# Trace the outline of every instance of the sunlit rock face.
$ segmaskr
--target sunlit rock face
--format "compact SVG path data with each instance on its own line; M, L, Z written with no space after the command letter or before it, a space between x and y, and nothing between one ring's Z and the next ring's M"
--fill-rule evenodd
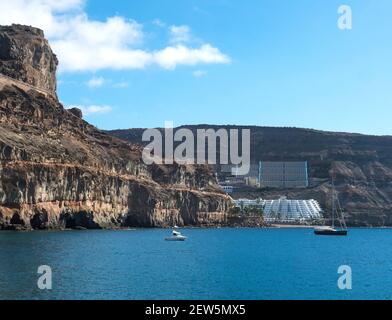
M66 110L57 99L55 74L57 61L40 29L22 26L0 27L0 229L12 229L115 228L132 226L155 227L179 225L221 225L227 223L227 213L232 200L219 189L214 175L207 166L155 165L148 166L143 163L141 147L110 136L84 121L80 110Z
M11 26L0 26L0 74L8 76L14 79L19 80L47 91L55 93L56 89L56 69L58 61L45 38L42 30L36 28L19 25L13 25Z

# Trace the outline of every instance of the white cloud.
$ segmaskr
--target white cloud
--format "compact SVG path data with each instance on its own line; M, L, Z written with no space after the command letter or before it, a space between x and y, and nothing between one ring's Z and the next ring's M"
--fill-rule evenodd
M185 25L177 26L174 25L169 28L170 36L170 41L173 43L186 43L190 41L191 40L190 27Z
M64 0L60 1L52 0L15 0L11 1L5 0L0 0L0 24L4 25L8 25L15 23L30 25L43 29L48 37L51 37L57 34L64 34L66 31L64 27L67 23L68 18L71 19L82 13L82 8L85 0ZM66 15L66 13L70 13L70 15Z
M93 77L86 83L88 87L92 88L96 88L100 87L105 83L105 79L102 77Z
M197 48L193 48L183 45L190 40L190 28L186 26L170 26L172 46L152 51L139 48L143 43L143 27L135 21L118 16L109 17L104 21L91 20L84 11L85 0L0 0L0 24L8 25L14 23L32 25L43 29L60 61L59 72L71 72L96 71L104 69L125 70L146 68L151 65L157 65L166 69L174 69L180 65L195 65L201 63L227 63L231 60L217 48L209 44L204 44Z
M203 77L207 75L207 72L203 70L196 70L192 73L194 77L198 78Z
M89 106L81 105L71 105L66 107L68 109L74 108L78 108L83 111L82 112L84 116L86 115L103 114L108 113L112 111L112 107L105 105L87 105Z
M208 44L206 44L197 49L189 48L183 45L179 45L172 47L168 47L154 54L154 59L158 65L166 69L175 69L179 65L189 65L193 66L202 63L206 64L213 63L230 63L230 58L223 54L216 48Z
M87 16L85 14L74 17L70 23L69 30L65 35L58 39L56 38L51 41L53 49L59 55L60 65L60 70L65 71L96 71L102 69L137 69L144 68L148 62L149 56L146 52L132 48L132 45L138 44L143 39L142 27L136 22L119 17L110 17L104 22L90 21Z

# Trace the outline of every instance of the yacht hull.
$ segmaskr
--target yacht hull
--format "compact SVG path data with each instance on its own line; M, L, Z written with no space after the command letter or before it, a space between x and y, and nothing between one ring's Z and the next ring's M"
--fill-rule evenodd
M185 241L186 239L186 237L181 237L175 236L177 237L168 237L164 239L167 241Z
M336 236L346 236L347 234L347 230L314 230L314 233L317 235Z

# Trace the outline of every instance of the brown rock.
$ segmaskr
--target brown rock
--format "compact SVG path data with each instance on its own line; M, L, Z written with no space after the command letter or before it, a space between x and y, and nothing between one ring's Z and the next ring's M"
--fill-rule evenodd
M19 25L13 25L11 26L0 26L0 73L11 78L21 81L36 87L50 92L55 93L56 89L56 69L59 62L53 53L47 41L44 37L43 31L37 28Z
M65 110L54 95L44 95L41 91L5 82L0 89L0 229L26 229L113 228L135 226L156 227L161 226L218 224L225 220L228 208L231 204L231 199L219 190L214 174L205 167L181 166L149 166L142 163L141 148L104 133L84 121L77 110ZM14 26L0 28L1 43L5 44L0 56L0 70L15 78L49 90L55 90L55 70L57 61L40 30L31 27Z
M75 107L67 110L77 117L81 119L83 118L83 114L81 109Z

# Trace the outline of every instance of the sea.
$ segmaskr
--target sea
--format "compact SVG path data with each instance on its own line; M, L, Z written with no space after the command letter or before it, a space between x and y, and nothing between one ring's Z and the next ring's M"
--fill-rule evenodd
M253 300L290 299L392 299L392 229L367 228L349 229L348 237L316 236L310 228L269 228L261 229L231 228L209 229L184 229L180 231L189 238L183 242L170 242L163 239L171 234L169 229L156 229L73 231L0 232L0 299L54 299L108 299L112 300L125 299L249 299Z

